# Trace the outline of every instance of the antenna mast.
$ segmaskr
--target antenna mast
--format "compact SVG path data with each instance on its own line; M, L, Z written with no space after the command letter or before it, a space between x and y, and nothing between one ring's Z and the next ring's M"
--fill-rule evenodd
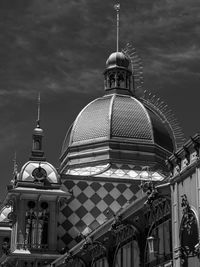
M117 21L117 37L116 44L117 52L119 52L119 26L120 12L120 3L116 3L114 6L115 11L116 9Z

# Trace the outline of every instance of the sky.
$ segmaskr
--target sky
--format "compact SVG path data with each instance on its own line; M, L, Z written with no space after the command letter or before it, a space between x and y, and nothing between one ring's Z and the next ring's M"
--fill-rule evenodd
M5 197L6 186L12 178L14 153L17 152L18 171L28 161L32 144L32 134L37 116L37 96L39 91L41 95L41 125L45 132L44 143L44 148L47 160L55 166L59 168L59 159L63 140L69 127L83 107L92 100L104 94L103 81L103 74L106 60L110 54L116 50L116 14L113 7L116 1L88 0L0 0L0 139L0 162L1 176L0 201ZM173 111L180 124L187 139L199 131L200 97L200 0L122 0L121 4L120 19L120 48L123 49L128 42L135 47L143 63L144 88L162 98Z

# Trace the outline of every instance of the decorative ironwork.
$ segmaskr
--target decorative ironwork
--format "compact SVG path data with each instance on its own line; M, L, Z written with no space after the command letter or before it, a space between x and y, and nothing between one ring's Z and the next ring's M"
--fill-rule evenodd
M187 165L189 165L190 161L190 153L187 147L185 146L183 146L185 159L187 160L186 166Z
M200 259L200 244L198 234L198 227L196 218L194 213L191 208L187 198L186 194L185 194L180 197L182 198L181 205L182 209L183 207L182 213L183 211L183 216L181 224L181 249L182 259L184 262L187 258L196 256Z
M180 172L181 170L181 157L180 159L176 153L174 153L175 161L177 165L177 171Z
M10 252L10 241L8 237L7 237L5 238L4 239L2 245L2 250L4 254L8 255Z
M172 162L168 157L165 162L166 166L167 166L169 171L170 171L170 175L173 176L174 166Z
M47 175L47 173L45 169L40 166L39 167L34 169L32 173L32 177L33 176L35 180L40 182L46 179Z
M151 207L153 203L159 196L159 194L153 182L151 181L146 182L142 181L140 185L140 187L147 196L147 201L146 199L145 205L150 205Z
M73 261L74 259L74 257L71 252L68 252L65 259L64 258L64 263L69 263Z
M102 243L89 237L86 237L84 236L85 241L82 247L81 247L80 251L83 251L84 254L89 252L91 256L93 262L96 258L97 258L101 256L104 256L106 252L106 249Z
M114 215L114 220L112 224L111 225L111 231L117 231L118 228L123 225L122 218L122 216L118 215L118 216L114 214L113 217Z
M196 220L194 216L194 213L192 211L188 201L187 198L186 194L185 194L180 197L182 198L181 207L184 209L182 210L183 214L182 229L186 229L189 235L190 233L191 235L191 231L192 225L195 221Z
M136 230L133 225L127 222L123 222L122 217L121 215L116 216L115 214L114 216L114 220L111 226L110 230L113 235L114 235L115 239L115 245L116 245L125 241L129 239L129 238L136 237Z
M159 198L155 201L154 201L152 205L148 205L148 208L145 214L146 222L148 226L150 226L155 223L157 223L165 217L169 216L171 212L171 204L169 200L165 198Z
M200 143L196 141L192 136L191 139L191 140L193 144L193 147L196 152L196 156L199 157L199 153Z

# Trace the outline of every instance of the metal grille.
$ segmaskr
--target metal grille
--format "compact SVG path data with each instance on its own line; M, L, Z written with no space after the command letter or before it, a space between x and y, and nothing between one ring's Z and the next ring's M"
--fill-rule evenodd
M89 104L82 112L79 117L73 130L74 131L73 136L73 142L75 142L105 137L109 136L109 110L111 97L103 97L105 98L100 98Z
M122 137L138 139L152 140L152 134L151 123L149 119L147 114L142 106L138 101L133 98L122 96L116 96L113 107L112 120L112 136L117 137Z

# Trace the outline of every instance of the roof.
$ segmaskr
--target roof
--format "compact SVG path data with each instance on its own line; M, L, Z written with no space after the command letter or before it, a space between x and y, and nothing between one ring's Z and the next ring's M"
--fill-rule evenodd
M96 146L102 142L121 142L124 144L144 145L156 145L170 153L174 151L174 143L173 136L167 127L166 123L160 115L155 111L144 105L141 101L130 95L126 95L113 93L96 99L90 103L80 112L66 136L63 144L61 158L67 157L68 151L75 151L77 147L76 156L80 158L81 157L81 147L89 145L92 150L92 146ZM136 152L140 148L136 148Z
M11 206L5 206L1 209L0 214L0 222L9 222L10 220L8 218L9 213L11 213Z
M33 182L35 179L34 175L34 171L39 169L40 168L45 171L43 171L46 177L45 178L51 183L59 183L59 176L57 170L49 163L45 161L27 161L29 162L25 163L20 172L18 176L18 180L21 181Z

